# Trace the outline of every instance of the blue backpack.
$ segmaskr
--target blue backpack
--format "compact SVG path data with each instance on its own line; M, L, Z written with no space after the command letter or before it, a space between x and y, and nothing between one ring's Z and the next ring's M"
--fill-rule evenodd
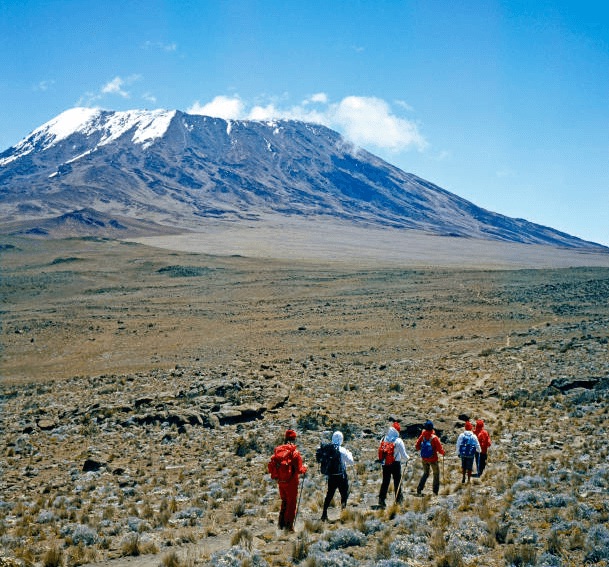
M433 446L431 441L433 437L433 435L429 438L423 438L420 445L420 454L421 458L430 458L433 456L434 452Z
M476 452L476 444L473 435L466 435L461 442L459 456L462 457L473 457Z

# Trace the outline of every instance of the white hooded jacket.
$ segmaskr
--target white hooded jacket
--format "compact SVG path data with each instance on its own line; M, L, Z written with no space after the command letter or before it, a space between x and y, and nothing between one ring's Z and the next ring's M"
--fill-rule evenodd
M392 426L390 426L386 435L384 439L388 442L394 444L394 457L396 461L407 461L409 457L405 450L405 446L397 430Z
M354 463L353 455L349 450L342 446L343 440L343 434L339 431L335 431L332 436L332 443L338 446L341 454L341 461L343 469L346 470L346 465L353 465Z

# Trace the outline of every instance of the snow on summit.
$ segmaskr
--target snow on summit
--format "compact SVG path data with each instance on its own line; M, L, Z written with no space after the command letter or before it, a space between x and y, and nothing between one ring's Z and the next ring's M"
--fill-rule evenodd
M141 110L134 110L110 112L99 109L78 107L67 110L35 130L31 134L16 145L11 155L0 160L0 167L7 164L38 149L48 149L77 132L88 136L98 132L102 135L96 146L104 145L119 138L126 133L133 130L132 141L146 148L156 139L164 135L176 111L158 110L149 111Z

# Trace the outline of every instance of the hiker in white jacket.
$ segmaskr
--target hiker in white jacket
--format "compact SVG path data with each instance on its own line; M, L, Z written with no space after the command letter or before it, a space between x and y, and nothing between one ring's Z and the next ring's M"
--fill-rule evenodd
M325 498L321 520L328 521L327 511L337 489L338 489L341 496L341 506L344 510L346 506L349 493L349 485L346 467L354 464L353 455L349 450L342 446L343 440L343 434L339 431L335 431L332 436L332 443L339 448L341 460L341 469L338 473L328 475L327 493Z
M476 454L479 454L481 450L480 444L476 436L472 431L473 427L470 421L465 421L464 430L459 436L457 440L456 449L457 455L461 458L462 468L462 483L466 483L466 475L468 484L471 479L474 461Z
M382 482L379 494L379 507L383 509L386 505L386 498L390 482L393 477L395 499L397 503L403 500L401 482L402 474L402 462L406 463L409 457L405 450L404 444L400 436L400 426L398 422L394 422L385 436L379 447L379 461L382 465Z

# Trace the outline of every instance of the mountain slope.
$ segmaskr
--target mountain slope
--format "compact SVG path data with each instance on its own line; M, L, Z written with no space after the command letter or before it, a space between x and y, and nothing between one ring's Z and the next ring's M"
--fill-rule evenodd
M17 145L0 154L0 225L21 221L34 228L39 221L86 208L107 216L135 219L169 227L176 231L198 229L210 218L253 221L276 217L328 218L371 225L420 230L431 234L600 250L604 248L550 228L492 213L409 173L404 172L366 151L355 149L337 133L321 125L292 121L261 122L253 121L230 121L174 111L138 111L118 112L78 108L68 110L36 130ZM83 234L89 234L93 227L82 225Z

